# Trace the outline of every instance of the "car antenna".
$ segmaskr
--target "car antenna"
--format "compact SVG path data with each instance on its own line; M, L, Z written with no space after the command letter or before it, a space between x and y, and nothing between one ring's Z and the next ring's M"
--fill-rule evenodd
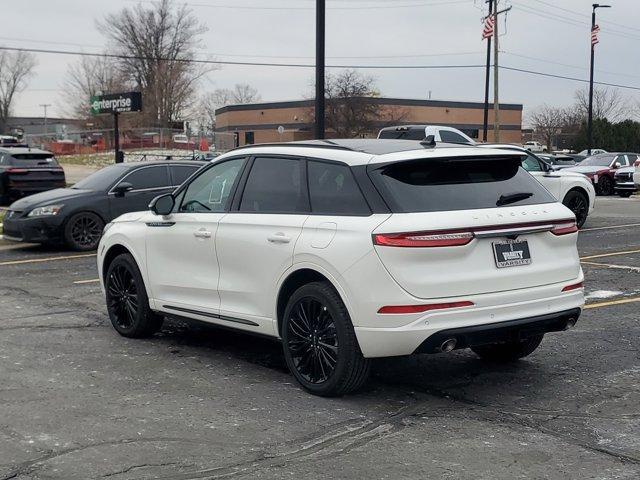
M436 145L435 136L433 135L427 135L424 140L420 141L420 144L425 147L435 147Z

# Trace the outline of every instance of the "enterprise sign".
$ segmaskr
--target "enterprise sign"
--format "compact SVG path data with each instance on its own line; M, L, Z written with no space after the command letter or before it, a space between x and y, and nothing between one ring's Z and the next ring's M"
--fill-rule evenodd
M142 97L141 92L127 92L97 96L92 96L90 102L91 114L95 115L111 113L132 112L142 111Z

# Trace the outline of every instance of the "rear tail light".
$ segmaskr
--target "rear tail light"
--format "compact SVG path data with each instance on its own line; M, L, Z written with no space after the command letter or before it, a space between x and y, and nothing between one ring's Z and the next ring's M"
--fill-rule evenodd
M21 174L28 173L28 169L18 168L9 168L5 171L8 173Z
M460 301L456 302L452 302L432 304L416 305L388 306L381 307L378 311L379 314L407 314L422 313L427 311L474 306L474 303L469 301Z
M463 246L469 244L474 238L501 237L509 237L533 233L549 231L558 236L578 232L575 220L563 219L546 221L476 227L465 229L400 233L373 234L373 245L395 247L442 247Z
M580 289L582 289L584 286L584 282L579 282L577 283L565 286L562 290L562 292L566 292L575 290Z
M568 223L556 224L551 231L554 235L559 236L565 235L577 232L578 230L577 224L574 222L570 222Z
M432 247L461 246L470 243L474 236L472 232L444 232L440 233L416 232L411 233L387 234L373 234L374 245L401 247Z

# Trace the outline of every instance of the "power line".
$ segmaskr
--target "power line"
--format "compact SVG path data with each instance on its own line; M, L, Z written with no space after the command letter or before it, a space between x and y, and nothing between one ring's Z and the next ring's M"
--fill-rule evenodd
M554 8L554 10L558 10L573 14L584 18L590 21L590 15L573 10L568 9L564 8L558 6L542 0L533 0L536 2ZM608 24L617 26L623 28L640 32L640 28L633 27L607 20L608 21L600 21L599 24L608 25Z
M284 67L295 68L315 68L315 64L289 63L247 62L238 62L184 58L176 59L153 58L132 55L92 53L77 51L25 48L10 47L0 46L0 50L11 51L18 51L34 53L111 58L134 60L148 60L171 61L195 63L249 66ZM376 70L391 69L462 69L485 68L485 64L464 64L418 65L337 65L327 65L328 68L359 69L372 69ZM513 71L535 75L581 82L588 82L588 80L579 78L501 65L500 69ZM640 86L627 85L604 82L594 82L595 84L633 90L640 91Z
M504 66L500 66L501 70L502 69L541 76L575 81L583 83L589 83L589 80L580 78L553 74L531 70L512 67ZM613 87L633 90L640 91L640 86L634 86L618 84L611 83L605 82L594 81L594 84Z
M578 27L582 30L588 29L588 25L586 22L545 10L533 8L520 3L514 2L514 3L521 12L554 21L564 24ZM636 40L640 40L640 36L635 35L629 32L623 32L618 30L606 29L600 33Z

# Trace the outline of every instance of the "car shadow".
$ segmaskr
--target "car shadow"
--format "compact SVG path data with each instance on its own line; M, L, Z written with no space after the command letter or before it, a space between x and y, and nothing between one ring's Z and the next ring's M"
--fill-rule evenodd
M511 395L527 395L532 391L540 391L549 384L551 375L546 364L540 364L526 359L506 364L483 361L469 350L459 350L451 353L427 354L373 359L371 377L362 394L380 394L387 389L402 395L420 393L449 398L456 398L473 403L501 403L500 399L507 386ZM190 320L167 319L161 332L153 337L169 344L170 352L179 355L183 353L182 348L197 348L210 353L222 353L236 360L289 374L279 340L253 335Z

